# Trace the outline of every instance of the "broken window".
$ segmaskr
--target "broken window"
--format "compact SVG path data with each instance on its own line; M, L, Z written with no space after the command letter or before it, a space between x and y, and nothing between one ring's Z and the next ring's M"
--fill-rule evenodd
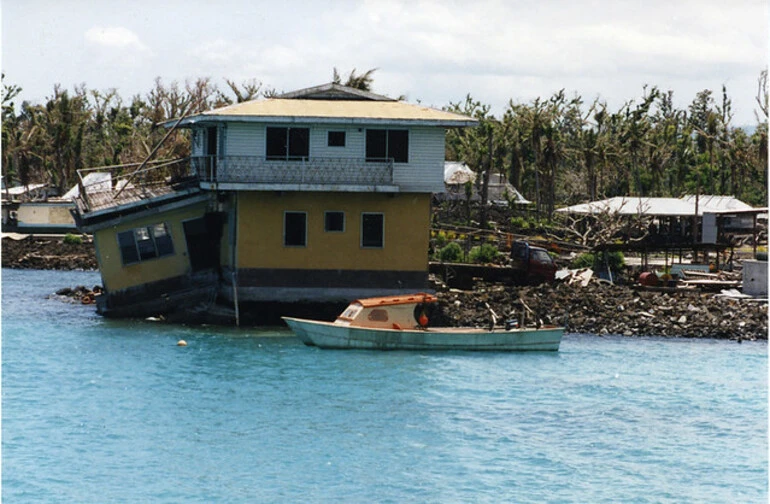
M173 255L174 251L172 239L167 227L165 223L160 223L151 226L141 227L118 233L117 237L123 264L128 265L155 258Z

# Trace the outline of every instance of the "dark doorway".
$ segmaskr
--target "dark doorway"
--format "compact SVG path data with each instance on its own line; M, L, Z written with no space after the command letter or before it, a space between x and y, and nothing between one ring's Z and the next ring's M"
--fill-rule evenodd
M209 213L203 217L187 221L183 224L189 259L192 272L218 268L220 264L220 245L224 220L224 215L220 213Z
M212 181L216 181L216 168L218 152L218 142L217 127L209 127L205 130L207 131L206 136L207 137L205 155L207 158L208 175Z

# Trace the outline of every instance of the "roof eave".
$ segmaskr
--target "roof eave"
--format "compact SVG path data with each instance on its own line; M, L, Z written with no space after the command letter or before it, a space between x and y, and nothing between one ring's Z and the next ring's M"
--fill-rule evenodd
M451 128L473 127L478 125L478 121L470 118L454 120L434 119L388 118L353 117L325 117L297 116L259 116L237 115L201 114L183 119L179 122L178 127L191 127L199 124L229 122L257 123L270 124L280 123L297 124L346 124L358 126L363 125L387 125L427 126ZM162 123L166 128L171 127L178 121L174 120Z

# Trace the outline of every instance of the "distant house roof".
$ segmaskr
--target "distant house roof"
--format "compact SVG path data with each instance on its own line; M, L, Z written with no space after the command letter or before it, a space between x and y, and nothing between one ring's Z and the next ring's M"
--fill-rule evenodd
M7 188L4 187L2 190L3 195L20 196L24 194L30 193L35 191L39 189L45 188L47 184L43 183L33 184L18 186Z
M87 192L106 191L111 190L111 182L112 178L110 172L90 172L83 177L83 186L88 188ZM80 193L79 189L79 185L76 184L60 198L60 199L70 200L78 197Z
M461 185L470 182L474 182L476 178L476 174L465 163L456 161L446 161L444 164L444 180L445 184L454 185Z
M329 83L322 85L298 90L281 94L276 98L285 99L295 99L299 98L306 99L341 100L339 99L351 100L397 101L391 98L366 91L333 83Z
M188 126L198 123L214 121L258 122L263 123L326 123L359 125L360 124L391 124L451 127L476 126L477 120L470 117L419 105L411 104L371 93L335 84L334 83L283 94L275 98L259 99L240 103L209 111L182 119L178 125ZM169 127L177 121L169 121L164 124Z
M470 169L465 163L454 161L445 161L444 180L447 190L441 198L449 200L465 199L464 185L469 181L473 183L473 192L471 198L474 201L480 201L479 188L476 182L477 174ZM512 185L501 175L491 176L487 189L487 200L492 203L507 204L510 198L515 204L527 204L531 203Z
M632 215L641 214L655 216L692 216L695 212L695 197L686 196L682 198L655 198L633 197L615 197L603 200L585 203L559 209L557 211L562 213L593 214L605 212L617 213L621 215ZM730 199L733 199L730 205L734 205L736 209L751 209L751 207L733 197L725 196L700 196L698 203L698 216L706 212L720 212Z

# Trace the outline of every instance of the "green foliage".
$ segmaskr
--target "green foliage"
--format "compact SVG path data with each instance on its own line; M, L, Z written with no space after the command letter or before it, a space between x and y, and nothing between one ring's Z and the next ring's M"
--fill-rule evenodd
M663 92L656 87L643 87L641 96L627 99L615 110L599 99L585 104L580 96L561 91L522 104L510 100L500 117L493 116L491 106L469 96L444 108L476 118L477 127L450 129L446 135L446 159L464 161L479 175L500 173L534 204L534 210L549 223L557 206L617 196L681 196L685 194L730 194L755 206L767 206L768 180L767 71L760 75L757 97L760 107L756 128L749 133L731 124L732 105L726 89L699 91L688 107L677 108L671 91ZM253 79L240 84L228 80L221 91L208 77L182 84L157 81L148 92L125 101L114 91L87 90L83 84L68 91L56 86L43 104L17 102L21 88L2 79L2 169L7 185L43 182L67 190L75 182L77 169L113 164L141 163L168 131L159 124L189 112L194 113L277 93ZM173 132L155 154L155 159L184 158L190 154L190 136L185 129ZM335 67L333 81L370 90L375 68L360 74L354 69L343 77ZM477 220L485 228L487 207L480 204L480 216L471 216L471 203L467 201L465 221ZM516 217L510 225L542 232L551 230Z
M434 237L435 245L436 247L441 248L445 246L448 242L449 240L446 232L444 231L439 231L436 233L434 233Z
M80 235L70 234L72 233L68 233L64 236L63 241L63 243L68 244L73 244L77 245L82 244L82 238Z
M530 225L529 221L523 217L518 216L510 218L510 223L513 229L524 230L529 229Z
M463 251L460 245L456 242L451 242L439 250L439 257L442 262L460 262L463 256Z
M570 264L570 268L575 269L591 268L597 271L606 269L603 259L603 254L583 253L576 257ZM619 271L625 264L625 258L621 251L607 253L607 263L612 271Z
M596 260L595 254L591 253L584 253L577 256L570 264L570 268L574 269L593 268Z
M492 263L497 257L499 253L497 247L489 243L485 243L481 245L472 247L469 253L469 258L472 263Z

